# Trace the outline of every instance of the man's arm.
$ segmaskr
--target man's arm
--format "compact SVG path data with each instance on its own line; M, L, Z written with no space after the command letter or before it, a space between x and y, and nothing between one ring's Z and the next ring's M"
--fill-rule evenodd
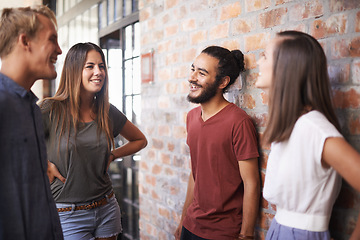
M189 178L187 189L186 197L185 202L183 208L182 214L178 228L176 230L174 235L176 240L179 240L180 238L182 229L183 221L186 215L187 210L190 204L192 203L194 194L194 180L193 175L191 170L191 172Z
M244 161L238 161L240 174L242 178L244 185L243 211L242 227L240 233L240 234L244 236L254 236L254 229L256 221L258 214L259 203L260 191L260 181L258 165L258 158L249 159Z

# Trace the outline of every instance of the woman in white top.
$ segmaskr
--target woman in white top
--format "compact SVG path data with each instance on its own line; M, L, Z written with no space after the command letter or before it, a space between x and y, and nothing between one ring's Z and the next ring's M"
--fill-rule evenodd
M271 152L269 156L263 192L264 197L278 208L265 239L330 239L328 227L333 206L341 187L341 176L354 188L360 192L360 154L340 135L340 127L331 102L329 76L328 78L326 57L320 44L311 36L302 32L286 31L278 34L267 46L263 56L258 61L260 74L256 83L257 87L269 91L269 105L268 124L263 136L265 143L271 144ZM356 228L350 239L360 239L360 224L359 219Z

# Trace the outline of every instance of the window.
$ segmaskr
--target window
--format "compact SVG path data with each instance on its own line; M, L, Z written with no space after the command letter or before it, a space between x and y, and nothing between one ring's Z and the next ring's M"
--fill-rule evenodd
M106 54L108 63L109 75L110 93L109 91L110 102L123 112L132 123L136 125L140 124L141 104L140 88L141 84L140 77L140 71L139 22L129 25L106 36L101 39L101 46ZM109 173L112 180L114 189L122 211L123 234L121 239L139 239L139 204L138 181L138 174L139 162L141 158L140 154L136 154L115 161L111 164ZM116 139L117 146L124 144L126 140L120 137Z

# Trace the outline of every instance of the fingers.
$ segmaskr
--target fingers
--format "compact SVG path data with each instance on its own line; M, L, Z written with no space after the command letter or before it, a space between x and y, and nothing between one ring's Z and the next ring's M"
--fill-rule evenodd
M66 179L58 172L58 174L54 176L57 177L61 182L65 183Z

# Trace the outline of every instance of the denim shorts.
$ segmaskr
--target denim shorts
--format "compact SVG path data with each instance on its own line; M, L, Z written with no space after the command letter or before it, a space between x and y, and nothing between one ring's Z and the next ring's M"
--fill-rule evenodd
M119 206L115 197L115 194L109 199L107 199L108 203L102 206L95 208L87 210L79 210L75 211L59 212L59 215L64 237L64 240L92 240L96 238L107 238L118 235L122 231L121 220L121 215ZM56 203L57 208L75 207L75 204L68 204ZM76 204L79 205L87 205L86 204Z

